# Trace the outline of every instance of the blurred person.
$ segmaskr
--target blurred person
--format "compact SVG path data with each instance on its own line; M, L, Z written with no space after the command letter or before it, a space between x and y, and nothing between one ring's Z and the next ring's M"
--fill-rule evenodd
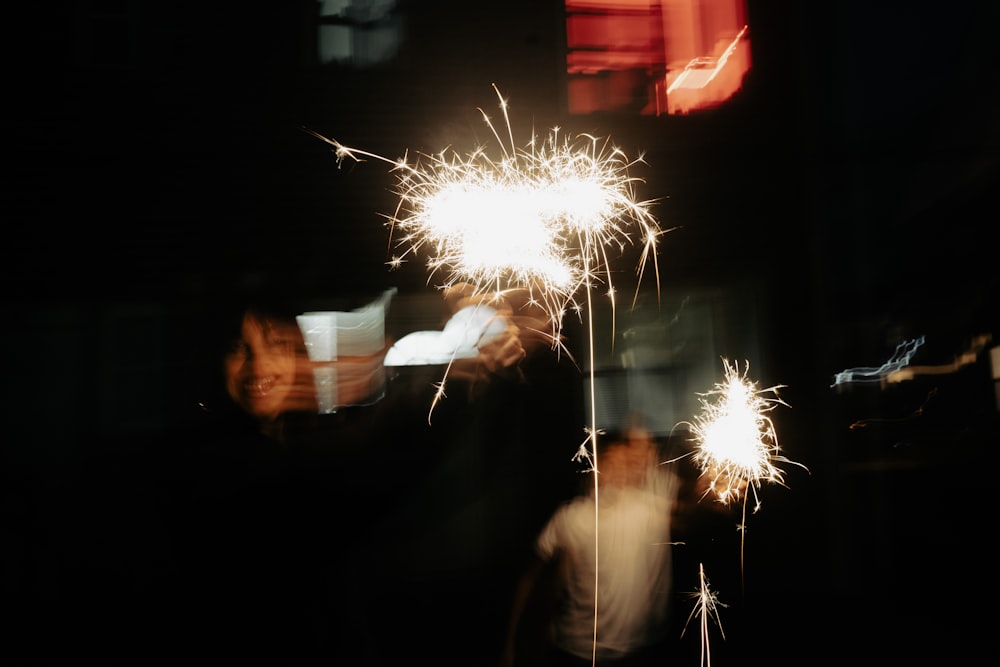
M241 416L262 436L277 443L286 444L297 437L309 436L320 425L315 370L316 364L310 360L302 331L296 319L299 309L269 297L260 297L234 306L220 326L220 338L224 395L216 395L200 402L204 409L230 418L230 425ZM383 363L386 345L370 355L341 358L331 364L337 367L337 398L344 407L378 402L387 378Z
M207 377L208 389L199 399L195 425L219 444L228 441L267 447L274 444L318 450L334 448L340 453L365 447L370 442L405 438L417 417L434 405L437 380L447 382L450 396L478 399L495 382L525 383L522 365L530 349L538 348L537 316L515 313L510 299L472 295L470 286L460 284L445 290L442 302L449 315L488 298L496 325L489 328L491 333L476 342L474 357L454 359L443 378L430 378L435 369L405 374L387 369L384 363L394 341L387 335L379 350L366 356L340 356L331 362L315 362L310 359L302 330L296 318L301 308L269 293L235 302L223 313L209 353L221 361L221 375ZM336 410L321 412L315 370L323 364L336 368Z
M202 335L205 364L202 386L196 387L195 412L170 436L172 448L169 513L175 554L176 586L172 594L174 648L179 652L196 649L214 657L315 658L324 652L331 634L319 620L330 615L328 572L334 563L328 552L334 546L326 523L327 499L336 467L333 456L303 445L320 424L311 368L293 304L269 294L257 294L229 300L211 314L213 326Z
M500 666L537 665L577 667L593 664L623 666L656 664L669 623L672 581L671 556L671 512L676 489L672 473L658 465L657 446L652 436L642 428L631 426L621 432L610 432L598 438L597 488L589 474L587 490L559 506L536 537L532 561L515 588L505 645L500 660Z
M402 535L384 532L395 514L427 507L420 495L421 477L437 466L446 441L468 438L480 413L459 399L464 393L472 400L490 386L503 392L522 381L520 365L527 355L517 326L505 319L501 335L480 343L477 357L456 362L446 413L431 429L426 418L435 386L424 374L391 378L383 364L390 340L373 356L337 360L352 364L350 373L339 373L338 395L350 403L330 414L319 413L314 378L294 304L268 296L229 303L226 313L216 313L219 335L210 336L209 391L202 394L192 427L176 434L174 485L179 492L171 511L176 545L178 580L174 605L191 605L177 616L178 635L221 653L257 656L359 660L377 639L382 611L372 600L373 591L386 588L387 573L377 565L395 557ZM437 518L418 515L402 528L414 540ZM444 299L445 306L465 304L458 299Z
M296 310L272 299L259 299L246 302L232 313L235 317L223 325L223 366L225 390L233 405L227 406L217 397L209 409L224 409L234 406L256 423L261 434L280 443L317 424L318 405L313 363L309 359L302 332L296 320ZM538 332L539 315L520 312L515 315L514 309L525 310L524 304L512 305L512 296L474 295L470 285L460 284L445 289L443 300L451 316L467 306L488 302L498 326L490 328L490 335L476 344L476 356L454 360L446 377L478 386L497 378L524 380L519 364L541 340ZM387 336L384 346L374 354L356 357L341 357L331 364L337 368L337 397L342 407L374 404L381 399L389 378L383 363L392 342Z
M231 332L225 341L226 347L223 357L223 370L226 393L237 407L256 421L262 434L279 441L284 439L284 419L288 414L301 412L312 413L317 411L313 382L308 366L304 340L293 316L267 305L251 304L239 313L238 328Z

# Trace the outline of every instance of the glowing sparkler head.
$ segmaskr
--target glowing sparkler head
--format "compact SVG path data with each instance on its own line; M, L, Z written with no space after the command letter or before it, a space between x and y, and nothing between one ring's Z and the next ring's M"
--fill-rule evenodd
M474 279L476 283L494 284L498 281L509 287L526 280L541 280L563 290L571 289L574 276L558 255L557 229L547 222L538 191L524 184L483 182L479 183L448 183L415 204L421 209L417 216L394 222L403 232L412 232L406 243L423 240L434 245L435 251L428 264L433 270L444 268L450 272L449 283Z
M789 461L781 456L773 423L766 414L778 405L787 405L777 395L778 386L763 390L747 378L749 364L741 374L737 364L731 366L724 358L725 378L710 391L700 395L703 412L692 424L696 443L694 459L705 474L711 475L710 488L723 504L742 495L749 489L754 492L765 481L783 484L784 472L775 463Z
M525 148L515 147L505 100L499 100L506 122L508 142L503 141L486 115L482 115L500 145L502 155L494 161L481 146L463 158L458 153L420 154L412 164L405 158L393 161L319 137L335 146L338 160L368 156L392 163L397 174L398 207L388 221L401 252L388 263L397 267L409 256L427 250L430 275L444 276L444 288L459 282L473 285L479 294L522 288L532 289L533 301L549 313L553 346L557 344L566 310L581 310L574 297L580 287L606 281L612 294L607 248L615 245L620 252L637 238L644 244L637 273L641 279L647 257L654 257L660 229L650 210L651 201L636 201L633 189L637 181L628 170L642 159L628 160L623 152L592 136L582 134L574 140L561 139L556 127L542 143L532 137Z

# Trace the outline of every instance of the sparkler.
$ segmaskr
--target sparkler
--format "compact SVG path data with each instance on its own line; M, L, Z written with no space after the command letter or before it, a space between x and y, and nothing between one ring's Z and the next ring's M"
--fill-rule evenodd
M767 414L779 405L789 406L777 395L783 384L759 390L756 383L748 379L749 362L741 373L737 364L730 365L727 359L722 359L725 370L724 381L715 385L713 389L700 395L703 412L690 424L696 443L693 459L705 475L711 476L706 493L714 492L721 503L726 504L732 499L743 498L743 519L740 527L744 537L746 503L751 492L755 498L754 513L760 508L758 490L764 481L784 485L784 471L776 464L791 463L804 467L782 456L773 422Z
M394 160L348 146L314 132L310 133L333 146L339 164L347 157L358 162L370 157L393 165L399 201L394 215L386 216L399 252L387 263L398 268L410 256L428 249L429 279L442 275L444 288L462 282L473 287L473 295L499 299L508 291L528 289L528 305L546 313L552 349L562 349L562 331L565 314L571 311L581 318L584 305L576 294L583 288L588 313L592 424L577 456L585 454L593 466L596 504L597 476L597 437L591 288L605 283L614 313L615 293L609 263L609 252L640 242L641 252L636 272L641 285L647 261L652 259L659 292L656 249L661 230L650 210L652 201L636 201L634 187L639 180L629 175L629 169L643 160L642 156L632 160L607 140L583 133L573 138L563 137L556 126L543 141L533 135L523 149L515 145L506 101L495 84L507 136L504 140L484 110L479 111L500 147L500 156L493 160L482 145L465 156L446 150L434 155L419 153L412 164L407 156ZM444 396L447 368L430 409ZM596 648L596 603L595 599L595 652Z
M472 287L474 295L500 300L507 291L528 289L528 306L541 309L547 317L552 348L561 348L564 317L569 310L582 317L583 305L576 295L584 287L590 327L591 383L593 387L593 333L590 294L593 286L605 282L614 313L615 292L609 265L609 247L621 251L638 240L642 247L636 272L641 285L647 262L652 259L659 292L656 247L662 231L650 209L653 202L636 200L634 188L638 181L628 170L644 158L629 159L622 150L592 135L580 134L573 140L560 136L560 128L553 128L544 142L532 136L525 148L515 146L507 103L494 84L504 118L506 143L484 110L479 111L500 147L501 155L494 161L481 146L464 157L451 150L432 155L420 153L412 164L406 155L396 160L351 147L311 131L306 131L333 146L339 164L347 157L358 162L370 157L393 165L399 201L394 215L386 216L400 252L387 263L397 268L410 256L429 248L429 277L444 275L444 288L462 282ZM581 449L590 444L595 471L597 427L593 424ZM444 396L445 379L439 383L432 407ZM596 404L591 390L591 414L596 416Z
M756 491L764 481L783 484L785 474L775 463L794 463L781 455L774 424L767 414L779 405L789 405L778 397L778 391L785 385L777 385L767 389L758 389L756 383L748 379L749 363L741 374L737 364L731 365L723 358L725 370L724 381L715 385L713 389L700 395L699 401L704 411L690 424L697 444L693 459L703 472L712 476L709 491L714 491L720 502L727 503L733 498L746 497L748 490L755 495L755 512L761 505Z
M506 128L507 144L482 108L480 113L501 148L499 159L492 159L483 146L464 156L446 150L434 155L420 153L412 164L406 156L394 161L306 130L334 147L338 163L347 158L360 162L369 157L391 163L397 176L398 207L387 219L399 252L387 262L394 268L422 250L428 250L429 278L443 276L444 288L462 281L472 286L475 294L501 298L505 291L528 288L532 307L542 307L548 317L553 348L558 345L565 312L583 312L577 291L603 281L614 299L607 249L617 247L619 252L639 239L643 247L637 270L640 282L648 259L656 263L657 239L662 232L650 210L651 201L636 201L633 188L638 181L628 171L644 158L628 159L623 151L592 135L582 134L573 139L561 137L559 127L553 128L544 142L533 135L524 149L515 146L506 102L495 85Z

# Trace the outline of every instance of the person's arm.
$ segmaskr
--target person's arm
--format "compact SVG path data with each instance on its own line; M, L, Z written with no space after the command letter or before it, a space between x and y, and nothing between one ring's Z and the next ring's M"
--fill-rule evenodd
M522 383L525 379L520 363L537 350L554 348L551 334L546 332L548 319L540 305L530 300L530 294L522 290L510 290L502 292L477 293L472 284L458 283L445 290L444 298L450 312L455 313L466 307L482 305L489 308L495 321L491 327L491 336L477 345L478 355L472 358L456 360L451 366L450 374L453 378L466 380L470 385L487 384L496 378Z

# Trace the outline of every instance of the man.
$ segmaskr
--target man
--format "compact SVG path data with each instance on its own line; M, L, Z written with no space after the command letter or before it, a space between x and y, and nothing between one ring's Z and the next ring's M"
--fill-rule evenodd
M670 517L675 490L673 479L657 465L657 451L653 439L643 429L631 428L621 434L611 433L598 440L597 486L558 507L535 541L535 561L517 587L502 665L520 665L538 658L539 664L567 666L644 664L667 628L668 601L671 585ZM532 595L537 595L546 570L551 576L550 600L542 600L548 607L545 635L546 646L531 656L531 647L520 646L521 620Z

